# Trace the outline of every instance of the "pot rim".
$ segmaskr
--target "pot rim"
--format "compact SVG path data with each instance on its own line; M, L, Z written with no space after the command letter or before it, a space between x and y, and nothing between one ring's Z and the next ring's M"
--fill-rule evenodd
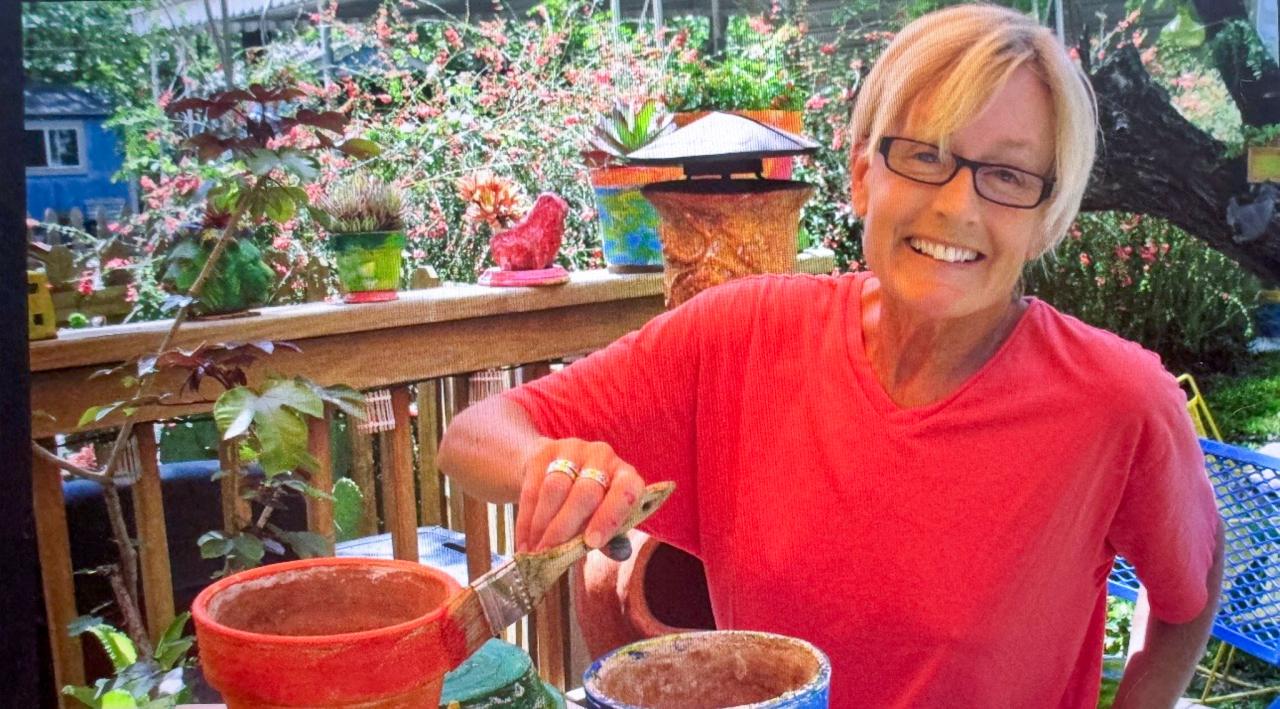
M450 599L462 590L456 580L444 572L421 563L403 560L356 557L325 557L298 560L267 565L244 571L223 578L203 589L192 603L191 612L196 626L223 636L245 641L283 645L313 645L319 640L329 643L335 641L358 641L390 635L398 635L443 619ZM276 635L243 630L226 625L212 618L208 607L213 598L235 584L293 570L349 566L378 567L394 569L442 581L448 591L443 602L435 609L423 615L401 623L363 631L322 635Z
M818 664L817 672L809 681L779 696L760 702L737 706L732 709L768 709L779 706L781 702L829 687L831 676L830 660L826 653L812 643L797 637L763 631L747 630L703 630L677 633L637 641L614 649L593 662L583 674L583 686L589 698L596 699L606 699L614 709L645 709L641 707L615 701L601 693L598 686L599 673L604 664L615 656L636 651L644 651L650 645L670 643L676 639L708 635L757 637L773 641L782 641L800 646L814 656Z

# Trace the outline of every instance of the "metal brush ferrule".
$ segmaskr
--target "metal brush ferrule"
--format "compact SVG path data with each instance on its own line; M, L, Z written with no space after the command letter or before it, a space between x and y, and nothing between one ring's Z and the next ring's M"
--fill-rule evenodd
M471 586L479 598L491 631L495 636L508 626L532 612L534 605L534 600L530 595L517 565L513 560L491 570L477 579Z

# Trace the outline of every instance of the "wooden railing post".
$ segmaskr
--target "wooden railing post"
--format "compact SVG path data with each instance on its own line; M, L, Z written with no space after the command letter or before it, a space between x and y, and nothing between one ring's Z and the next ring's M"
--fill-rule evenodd
M420 501L419 513L420 523L424 525L443 526L447 515L446 504L441 477L437 465L440 424L440 380L434 379L417 383L418 474Z
M380 447L387 527L392 535L393 553L396 559L419 561L412 453L412 435L410 424L408 386L398 385L391 388L391 405L395 427L383 434Z
M310 419L308 423L308 450L318 463L318 469L307 471L310 477L309 485L327 494L332 494L334 485L330 444L330 427L334 407L326 405L323 418ZM307 495L306 499L308 527L311 531L324 537L329 555L334 554L335 536L332 499L317 498Z
M69 685L83 685L85 680L81 640L68 634L68 624L77 616L69 538L61 473L58 467L36 456L32 462L34 511L43 590L56 689ZM59 694L60 706L68 709L79 702ZM52 450L53 441L43 441L43 445Z
M142 583L147 629L153 640L158 640L171 623L175 615L171 569L157 447L154 425L148 423L134 426L133 433L138 459L138 477L132 489L135 523L138 536Z
M468 374L449 376L447 380L448 394L448 400L446 426L452 423L453 418L469 405L469 393L470 379ZM464 496L455 481L450 480L448 490L448 507L449 517L446 525L451 529L465 533L466 529L465 520Z

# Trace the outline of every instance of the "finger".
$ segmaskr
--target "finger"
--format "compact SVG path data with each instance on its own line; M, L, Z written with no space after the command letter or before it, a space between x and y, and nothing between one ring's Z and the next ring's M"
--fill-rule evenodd
M602 502L586 526L585 540L590 547L598 548L607 540L616 535L631 511L639 505L644 491L644 481L632 466L622 463L616 469L613 478Z
M579 477L573 484L568 497L564 504L549 523L540 540L537 548L544 549L564 542L581 533L586 523L604 499L606 487L613 473L605 472L601 464L584 464ZM593 473L604 476L603 484L588 478Z
M549 440L530 456L524 464L520 498L517 506L516 525L516 534L517 552L523 553L529 551L537 540L530 537L530 530L538 496L547 466L556 456L556 447Z
M573 482L568 475L556 472L549 473L544 472L531 520L527 539L533 551L541 550L540 541L543 537L547 527L565 503L573 486Z

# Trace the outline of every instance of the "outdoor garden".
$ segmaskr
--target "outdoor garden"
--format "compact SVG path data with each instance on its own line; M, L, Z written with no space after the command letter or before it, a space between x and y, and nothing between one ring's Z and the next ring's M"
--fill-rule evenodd
M616 22L605 2L553 0L515 11L500 1L476 17L449 14L426 0L385 0L364 16L344 14L339 0L308 2L292 22L263 25L253 43L220 20L135 34L132 12L164 9L166 1L28 3L24 15L27 78L31 84L90 90L113 106L105 125L117 141L121 164L113 179L134 188L137 206L116 213L55 211L28 219L29 236L48 247L32 251L53 295L51 316L65 332L156 322L164 337L123 357L99 377L113 378L117 393L73 414L79 419L36 427L60 433L43 439L37 454L66 477L102 487L115 560L87 572L110 603L78 608L74 631L95 637L113 669L65 691L87 707L170 706L192 696L184 683L194 662L186 613L159 628L149 621L155 599L139 591L148 563L128 540L141 532L128 520L112 478L126 469L131 427L172 405L159 428L160 460L183 461L220 456L219 476L241 479L245 517L199 537L217 576L279 558L330 554L333 543L379 531L377 505L370 512L355 474L325 484L303 471L314 471L331 462L316 449L317 421L337 439L367 416L361 380L321 381L276 365L300 354L289 338L245 336L181 346L179 332L195 325L231 331L273 305L340 304L359 319L360 298L474 283L498 264L490 239L521 224L545 192L561 198L565 228L553 264L571 272L635 265L601 240L608 209L597 193L622 178L622 157L689 121L689 113L727 110L776 121L822 145L818 151L794 159L791 176L816 187L803 208L795 251L832 259L836 271L862 270L861 226L849 203L848 146L843 130L862 79L897 29L943 0L855 1L824 8L820 23L806 1L760 4L727 12L721 33L706 16L667 16L659 29L650 16ZM1142 110L1193 136L1209 163L1178 154L1187 143L1126 133L1104 115L1103 149L1108 156L1093 175L1098 187L1058 251L1026 268L1024 292L1156 351L1172 374L1192 373L1225 441L1255 448L1280 440L1280 258L1266 249L1278 226L1227 214L1227 200L1196 214L1193 195L1234 194L1232 215L1276 198L1241 175L1227 186L1221 176L1201 171L1218 164L1224 175L1280 138L1280 110L1251 104L1237 84L1276 78L1280 70L1243 11L1237 17L1207 17L1203 4L1189 0L1132 0L1113 15L1074 8L1067 41L1107 100L1105 77L1139 71L1154 94L1123 108L1139 123ZM330 537L274 519L320 500L330 505ZM1113 599L1108 615L1107 654L1124 655L1132 605ZM1280 685L1280 668L1237 655L1231 673L1252 685ZM1181 161L1200 166L1147 190L1152 172ZM1014 6L1050 20L1048 3L1018 0ZM1271 698L1228 700L1214 706L1263 707ZM1159 153L1126 172L1129 154ZM209 413L188 416L196 393ZM382 500L389 530L395 496ZM334 447L338 458L373 454ZM1187 694L1195 697L1205 688L1200 676ZM1211 664L1219 642L1211 642L1204 664Z

